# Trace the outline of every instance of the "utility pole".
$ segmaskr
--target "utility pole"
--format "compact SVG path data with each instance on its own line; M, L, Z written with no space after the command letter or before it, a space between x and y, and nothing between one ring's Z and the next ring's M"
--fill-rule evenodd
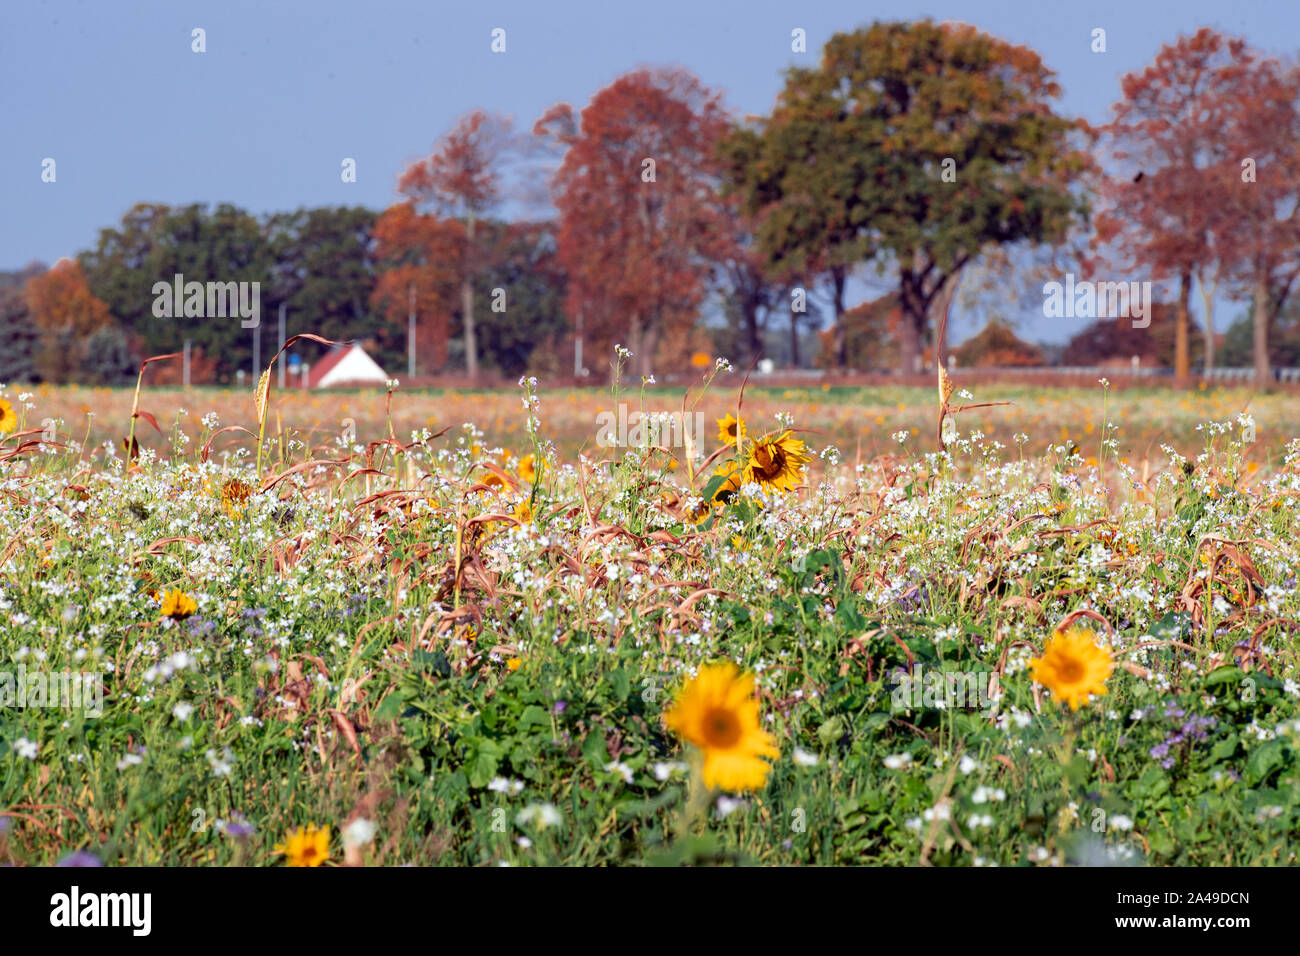
M183 380L184 388L188 390L191 384L191 341L187 338L184 343L183 374Z
M286 303L282 301L279 306L278 327L278 348L282 350L286 340ZM278 367L278 386L282 391L285 387L286 371L284 362L279 362Z
M408 336L408 379L414 379L416 367L416 349L415 334L416 326L415 285L412 281L409 287Z
M262 371L260 367L260 322L252 328L253 342L253 367L252 378L256 388L256 383L260 382Z

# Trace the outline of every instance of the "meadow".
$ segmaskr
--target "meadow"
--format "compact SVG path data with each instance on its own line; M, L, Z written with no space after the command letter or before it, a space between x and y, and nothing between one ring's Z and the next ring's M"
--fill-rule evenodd
M714 369L689 392L640 382L616 388L485 391L342 391L169 389L128 390L0 387L0 863L106 865L495 865L732 863L977 866L1295 864L1300 844L1299 443L1292 396L1233 392L981 386L979 395L939 388L771 387ZM711 430L685 447L600 447L597 416L618 408L702 412ZM5 675L96 674L102 708L6 697Z

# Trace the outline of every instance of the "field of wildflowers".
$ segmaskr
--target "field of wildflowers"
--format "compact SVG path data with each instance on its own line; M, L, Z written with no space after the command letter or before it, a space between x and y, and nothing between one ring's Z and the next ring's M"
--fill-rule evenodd
M953 389L745 389L722 361L685 395L643 382L606 391L542 391L529 379L514 393L345 393L176 391L0 388L0 863L110 865L675 864L697 862L923 865L1288 865L1300 850L1299 447L1288 397L1219 392L1005 390L976 398ZM647 429L628 447L596 444L596 414L619 405L706 413L711 431L662 448ZM75 707L57 693L55 675L90 675L99 695Z

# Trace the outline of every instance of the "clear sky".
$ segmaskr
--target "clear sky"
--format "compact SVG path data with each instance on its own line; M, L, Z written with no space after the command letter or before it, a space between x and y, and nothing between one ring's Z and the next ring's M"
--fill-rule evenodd
M134 202L231 202L257 213L308 206L347 204L383 208L393 200L397 174L466 111L477 107L512 115L524 130L549 106L562 100L580 106L616 76L641 64L681 64L724 93L736 113L766 113L789 65L815 63L828 36L880 19L958 19L1038 51L1065 89L1059 109L1102 123L1119 92L1119 77L1148 63L1162 44L1204 25L1240 35L1267 51L1289 55L1300 45L1300 4L1295 0L969 0L914 2L827 0L490 0L0 0L0 268L17 268L36 258L49 263L95 244L98 229L113 225ZM791 53L790 34L797 26L807 31L808 53ZM358 182L340 182L343 157L357 160ZM1091 53L1091 30L1107 30L1107 53ZM56 160L57 182L41 182L41 163L46 156ZM206 30L206 53L191 52L191 29ZM506 29L506 53L491 52L491 30ZM1046 319L1033 333L1053 338Z

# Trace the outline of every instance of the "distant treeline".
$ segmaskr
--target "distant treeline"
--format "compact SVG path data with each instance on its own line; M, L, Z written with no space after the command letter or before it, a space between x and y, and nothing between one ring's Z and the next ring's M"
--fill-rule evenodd
M1149 67L1126 76L1110 122L1100 129L1056 111L1061 89L1038 55L961 23L882 22L829 39L816 66L792 68L769 116L738 118L695 76L676 68L638 68L597 92L582 110L559 103L524 133L503 117L478 110L465 115L398 179L399 202L380 212L344 206L256 216L235 206L137 204L76 258L0 276L0 380L129 382L143 357L191 348L192 381L225 383L252 366L256 335L264 362L277 348L276 314L286 308L286 330L362 342L388 370L406 370L408 315L415 314L418 373L570 374L585 366L602 376L615 343L632 350L631 375L687 369L720 353L745 366L762 355L784 365L915 373L954 352L941 333L950 308L967 308L991 321L956 357L965 365L1030 364L1050 360L1050 351L1021 341L1011 328L1028 309L1082 320L1062 360L1075 365L1135 357L1187 376L1192 363L1250 362L1263 382L1270 366L1296 360L1295 288L1300 282L1300 69L1206 28L1165 45ZM1091 298L1045 305L1046 287L1075 289L1142 288L1145 313L1094 311ZM1212 309L1223 299L1250 304L1245 318L1217 337ZM261 314L256 330L219 302L250 288ZM158 307L189 283L217 283L215 305L187 292L183 311ZM152 382L180 376L176 362L151 371ZM888 289L851 304L872 277ZM535 217L505 213L544 207Z

